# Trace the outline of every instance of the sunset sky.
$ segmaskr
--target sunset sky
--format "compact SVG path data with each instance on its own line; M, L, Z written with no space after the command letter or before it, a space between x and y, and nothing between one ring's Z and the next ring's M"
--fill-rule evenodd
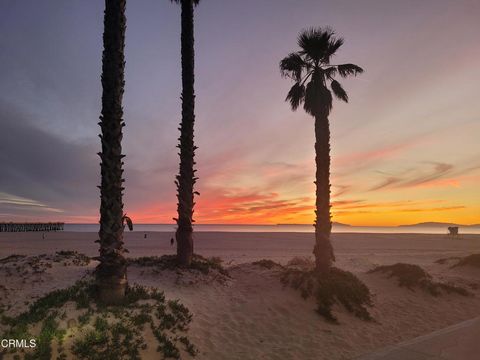
M278 63L287 53L297 50L296 36L303 27L330 26L346 40L333 62L351 62L362 66L366 73L350 80L340 80L351 97L348 105L336 101L330 117L332 136L332 220L355 225L395 225L431 221L454 222L464 224L480 223L480 41L480 1L425 0L421 1L349 0L203 0L196 11L196 128L198 181L197 223L312 223L314 215L314 144L313 119L302 110L293 113L284 99L291 83L279 75ZM2 137L0 144L0 221L35 221L98 222L99 201L99 125L101 87L100 80L104 2L96 0L1 0L0 7L0 121ZM176 211L174 178L178 168L177 141L180 116L180 8L166 0L134 0L127 4L126 76L124 145L126 186L125 211L138 223L171 223Z

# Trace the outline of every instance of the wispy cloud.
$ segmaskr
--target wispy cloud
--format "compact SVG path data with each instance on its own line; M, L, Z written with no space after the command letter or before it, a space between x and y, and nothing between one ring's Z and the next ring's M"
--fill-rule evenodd
M351 199L347 200L337 201L332 202L332 206L334 214L344 214L348 211L357 212L424 212L456 210L465 208L465 205L451 205L445 204L445 200L434 200L436 199L417 201L411 200L376 202L372 202L362 199Z
M385 145L385 146L365 151L353 153L337 157L334 161L335 165L341 168L347 168L352 167L356 168L359 166L365 166L377 161L386 159L399 154L408 149L416 145L420 141L419 137L414 139L409 139L397 142L397 143Z
M333 198L341 197L341 196L346 194L350 192L352 188L352 186L350 185L332 185L333 188L338 190L333 192L332 197Z
M390 176L385 179L380 183L369 189L369 191L373 191L380 190L399 183L403 180L402 179L398 177L394 177Z
M272 192L266 192L261 189L228 189L219 187L206 190L199 201L198 221L208 223L220 223L224 222L243 223L276 223L283 222L288 218L295 218L307 216L313 217L313 201L308 197L282 198L278 193Z
M51 207L45 204L35 200L13 195L2 192L0 192L0 205L4 205L28 211L36 210L40 210L49 212L53 212L62 213L63 210Z
M420 213L430 213L449 212L466 209L467 207L462 205L430 207L426 206L412 207L406 207L413 204L404 203L406 204L389 205L385 204L364 204L359 206L355 206L340 208L333 208L333 215L336 217L342 217L363 214L370 214L378 216L386 214L397 214Z
M420 174L415 177L404 182L399 185L401 187L414 187L423 184L431 182L441 178L450 173L451 173L454 168L454 165L445 163L432 163L433 167L434 168L424 174Z
M442 207L424 208L416 209L418 208L407 208L401 209L401 212L437 212L448 211L464 209L467 208L464 206L446 206Z
M398 188L432 187L460 187L461 176L463 176L480 168L477 166L471 166L464 168L457 168L452 164L437 162L432 162L428 163L424 163L419 167L405 171L396 175L388 175L379 183L368 190L371 191L375 191L387 189Z

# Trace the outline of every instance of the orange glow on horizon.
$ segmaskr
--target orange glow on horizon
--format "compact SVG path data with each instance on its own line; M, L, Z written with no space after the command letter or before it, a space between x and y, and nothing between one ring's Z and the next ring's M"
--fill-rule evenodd
M332 203L332 221L357 226L393 226L433 221L440 222L449 222L463 224L470 224L479 223L480 206L474 209L461 205L451 205L441 202L435 201L415 202L405 201L377 203L341 201ZM276 200L276 195L255 196L251 194L247 196L220 198L213 201L199 201L196 211L195 219L197 224L241 224L264 225L289 224L314 224L314 205L311 199ZM147 211L134 211L129 214L136 223L173 223L172 219L175 215L175 209L172 205L170 211L155 214L155 207ZM269 199L265 204L257 199Z

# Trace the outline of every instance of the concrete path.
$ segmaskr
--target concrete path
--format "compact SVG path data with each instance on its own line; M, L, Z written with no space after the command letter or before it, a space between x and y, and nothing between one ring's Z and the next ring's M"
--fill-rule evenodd
M469 320L412 340L382 349L374 353L366 355L356 358L356 360L480 360L480 317L477 318Z

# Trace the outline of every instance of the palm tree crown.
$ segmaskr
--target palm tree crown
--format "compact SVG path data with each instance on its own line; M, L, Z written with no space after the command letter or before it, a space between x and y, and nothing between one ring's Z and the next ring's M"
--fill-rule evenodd
M306 112L314 116L324 112L329 113L332 107L332 96L331 91L339 99L348 103L348 96L346 92L338 81L334 79L337 74L344 78L351 75L355 76L363 72L362 68L356 65L347 63L348 64L334 65L330 64L331 59L338 49L342 46L344 42L343 38L335 37L334 31L329 28L311 28L302 31L298 38L298 44L301 50L290 54L280 62L280 69L283 76L290 78L295 82L288 94L286 100L290 102L292 109L296 110L302 103ZM330 89L326 86L330 83ZM310 81L305 85L308 80Z

